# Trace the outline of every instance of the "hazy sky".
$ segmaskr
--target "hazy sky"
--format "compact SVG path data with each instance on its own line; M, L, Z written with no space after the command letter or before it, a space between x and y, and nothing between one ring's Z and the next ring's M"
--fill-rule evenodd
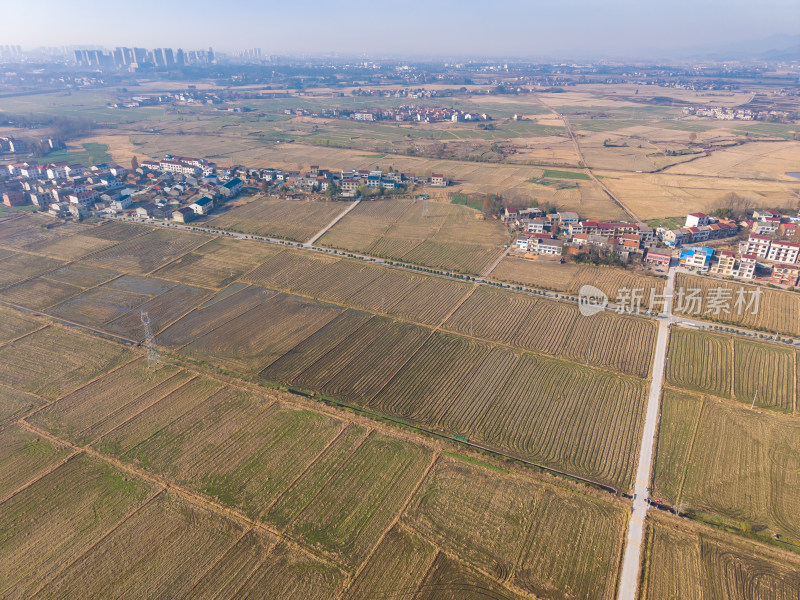
M223 51L259 46L266 54L337 53L345 54L462 55L523 56L634 54L644 51L670 50L766 37L777 33L800 34L800 2L796 0L682 0L666 1L640 0L560 0L544 2L537 0L395 0L290 1L224 0L133 0L121 1L75 0L0 0L0 44L21 44L25 49L40 46L85 45L200 48L210 46Z

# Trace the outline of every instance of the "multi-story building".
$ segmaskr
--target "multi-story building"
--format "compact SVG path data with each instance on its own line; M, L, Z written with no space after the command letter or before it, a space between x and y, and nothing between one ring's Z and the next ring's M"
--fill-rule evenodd
M736 269L736 256L733 252L727 251L722 251L718 253L718 260L709 270L710 273L722 276L734 276Z
M697 247L692 247L681 252L680 257L680 266L690 269L695 269L699 271L707 271L710 266L711 259L714 253L713 248Z
M740 242L739 247L740 254L752 254L760 258L767 258L772 240L767 235L754 234L750 234L748 240Z
M793 264L776 264L773 268L769 282L778 285L794 287L798 284L798 277L800 277L800 266Z
M709 225L709 218L706 214L698 212L699 213L691 213L687 215L684 227L689 228L694 227L698 227L702 225Z
M736 276L742 279L747 279L751 280L755 278L755 273L757 262L757 256L753 254L742 254L739 262L739 266L735 276Z
M800 244L778 240L771 242L771 245L768 251L767 260L783 263L794 264L798 262L798 258L800 255Z

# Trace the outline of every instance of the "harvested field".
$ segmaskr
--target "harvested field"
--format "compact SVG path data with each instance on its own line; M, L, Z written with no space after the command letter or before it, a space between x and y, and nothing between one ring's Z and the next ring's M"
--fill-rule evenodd
M269 507L268 511L262 517L281 528L287 527L303 510L314 498L321 488L332 479L364 441L369 433L366 428L355 424L348 424L313 462Z
M160 401L107 435L97 444L98 448L205 494L254 518L258 517L309 465L341 431L343 425L336 419L314 412L289 408L265 398L238 390L197 380ZM184 410L172 407L190 395L192 389L201 389L199 401L191 400Z
M769 547L724 535L704 527L687 525L673 518L659 515L653 517L647 532L645 566L642 587L643 600L665 600L676 598L695 600L706 598L723 598L727 600L789 600L800 596L800 563L795 556L777 551Z
M46 401L40 397L8 387L0 382L0 429L22 417L34 409L43 405Z
M55 435L79 445L86 445L121 425L144 409L185 385L192 378L191 374L171 366L163 365L156 370L152 370L145 359L139 358L107 374L66 396L32 417L32 421Z
M80 263L72 263L65 266L49 272L43 275L9 287L0 292L0 297L9 302L27 308L35 310L42 310L64 301L85 291L89 288L96 286L118 276L117 272L101 268L93 267Z
M16 425L15 425L0 431L0 500L5 499L11 494L42 475L73 453L69 448L52 443Z
M22 391L32 392L44 397L53 399L76 388L121 363L130 355L120 346L76 331L50 326L0 348L0 379L7 385Z
M386 598L405 595L411 597L423 581L437 555L436 548L420 537L396 525L385 536L364 568L349 588L345 598L352 600L370 600L374 598Z
M159 229L128 239L107 249L87 257L84 261L89 264L98 265L125 272L137 274L146 274L164 265L209 241L207 236L175 230Z
M310 600L325 600L338 597L345 582L345 574L337 568L322 562L292 548L283 542L279 542L272 550L261 565L248 579L244 586L236 592L236 597L245 600L261 600L267 598L300 598Z
M528 286L538 287L577 295L583 285L589 284L598 288L608 296L610 302L615 302L620 296L620 290L640 290L644 293L640 308L647 310L650 306L651 294L662 295L666 279L638 274L616 267L601 267L569 263L562 264L545 258L529 259L510 256L504 258L491 274L492 279ZM660 310L662 305L658 298L653 298L654 309Z
M117 242L79 232L69 235L61 236L51 240L45 240L25 245L25 251L52 258L71 261L79 259L87 255L112 246Z
M599 365L613 370L645 378L649 374L655 338L655 324L647 320L607 313L587 318L581 316L575 306L492 288L480 286L443 325L447 329L471 336L475 336L557 356L563 356L576 362ZM549 325L550 332L540 330L542 325ZM624 339L626 343L617 343Z
M0 292L0 299L15 305L35 310L42 310L67 299L84 291L82 288L66 283L50 280L41 276L6 288Z
M126 476L101 462L85 456L78 456L29 486L4 503L0 512L0 587L0 596L8 598L31 598L35 590L61 573L129 513L141 505L152 491L150 486ZM149 523L150 528L154 533L160 530ZM44 594L44 599L56 596Z
M491 580L483 575L473 571L444 554L440 551L425 579L420 586L415 599L424 600L513 600L521 597Z
M734 338L734 398L744 404L755 401L755 405L789 413L799 410L797 386L797 351L773 344L750 342Z
M502 475L452 459L443 458L438 461L428 475L409 506L403 523L440 547L457 555L476 567L503 582L510 577L525 544L542 491L541 487L519 479Z
M37 598L66 600L79 597L103 598L108 597L136 599L146 597L176 598L186 595L202 575L216 564L244 533L242 526L210 512L206 509L190 504L167 492L163 492L122 523L95 546L59 574L37 594Z
M59 223L46 216L34 214L26 214L17 218L4 221L0 230L0 247L15 251L25 251L28 246L53 242L61 238L87 230L86 226L74 223Z
M208 291L200 288L145 276L131 275L124 275L118 278L73 297L49 310L50 314L75 322L100 329L138 341L145 337L141 320L141 310L149 313L153 331L158 331L192 309L208 295Z
M731 385L733 377L733 340L729 337L674 327L670 336L669 359L666 371L666 380L671 384L692 391L711 393L726 398L731 398Z
M644 410L645 382L559 361L499 348L492 350L486 343L466 341L437 332L403 367L386 387L366 404L369 408L434 429L446 431L556 469L561 469L627 490L632 483Z
M244 274L281 251L279 247L263 243L223 238L215 238L193 251L157 270L155 276L191 285L217 289L222 289Z
M745 340L738 337L707 333L685 329L674 329L671 336L670 361L667 371L667 382L685 390L707 393L726 398L732 398L748 406L753 405L791 414L795 409L797 399L796 386L797 352L780 344Z
M180 348L203 336L209 335L217 329L232 320L247 313L278 293L253 286L238 288L234 284L213 298L204 303L175 323L158 334L158 344L171 348Z
M261 286L290 290L294 289L299 278L305 278L322 275L328 268L342 260L335 257L294 250L284 250L241 279Z
M281 293L270 297L247 312L231 318L209 333L197 337L187 345L181 348L181 353L196 359L210 361L245 372L259 372L303 340L334 319L343 309L337 306Z
M336 476L327 483L292 523L290 529L294 535L310 545L352 568L362 564L397 515L407 498L424 474L430 459L428 449L374 432L357 450Z
M548 487L543 493L537 507L533 527L528 536L528 543L515 570L514 581L518 586L540 598L552 598L567 597L593 599L614 599L621 566L621 560L628 517L624 508L579 494L559 493Z
M64 265L65 261L18 252L9 252L0 260L0 288L4 288L13 284L35 277Z
M12 309L0 306L0 343L2 343L26 334L44 325L44 322L31 316Z
M719 280L678 273L676 280L676 290L683 288L687 296L695 290L699 290L699 295L706 300L701 308L704 312L712 290L721 288L727 291L729 302L729 310L722 309L719 314L699 313L693 304L687 300L683 305L679 302L673 307L676 313L689 317L733 324L760 330L772 331L787 335L800 337L800 294L742 284L736 284ZM741 295L741 302L737 304Z
M95 237L99 239L117 242L122 242L146 233L154 231L154 227L150 227L141 224L117 221L112 220L95 227L89 228L81 232L85 235Z
M654 479L654 494L671 505L687 510L719 517L737 527L749 527L764 534L777 533L795 540L800 536L800 524L796 518L800 511L800 499L795 491L800 485L800 426L795 419L782 415L752 411L746 407L708 397L702 397L667 389L662 402L662 414Z
M422 216L422 202L418 199L392 199L362 202L322 237L319 244L422 265L467 273L480 274L502 253L504 244L509 242L508 236L501 224L476 219L477 212L464 206L434 202L429 204L429 217Z
M208 222L211 227L253 235L283 238L303 242L310 239L338 215L348 208L349 203L343 202L295 200L270 197L258 197L246 203L233 208Z

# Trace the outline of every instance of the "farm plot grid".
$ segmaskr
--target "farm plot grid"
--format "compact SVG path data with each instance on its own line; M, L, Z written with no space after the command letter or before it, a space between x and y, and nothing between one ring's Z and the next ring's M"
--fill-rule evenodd
M370 255L438 268L479 275L503 253L503 245L510 241L503 227L496 223L476 219L477 212L463 206L431 202L428 216L422 215L422 205L420 200L394 199L362 202L320 239L320 245L365 253Z
M180 231L170 230L161 228L142 235L127 239L111 247L86 257L82 260L88 264L101 266L127 273L144 275L164 265L209 241L207 236Z
M747 407L706 396L666 389L662 401L662 414L653 480L654 497L687 511L692 511L702 515L715 515L738 529L745 529L764 534L779 534L795 540L800 536L800 525L796 518L800 508L800 500L794 491L800 486L800 424L792 417L771 412L752 411Z
M232 208L209 222L211 227L253 235L276 237L305 242L312 237L350 205L345 202L292 200L268 197L257 197L246 204Z
M798 410L797 401L798 354L794 349L773 343L745 340L738 337L702 332L679 328L672 331L670 342L667 380L671 385L690 391L712 394L724 398L731 398L749 406L756 406L790 414Z
M62 302L85 291L90 288L117 277L119 273L107 269L90 267L79 263L73 263L4 289L0 293L0 298L15 305L35 310L44 310L54 305Z
M141 320L141 311L147 312L151 319L153 331L157 331L171 323L193 308L210 294L205 289L146 276L126 274L76 295L49 309L49 314L73 322L99 329L137 341L144 339L144 332Z
M656 515L647 532L645 567L642 584L642 595L645 600L657 600L671 598L699 599L708 597L735 600L787 600L800 597L800 561L794 556L763 545L731 539L705 527L689 527L673 518Z
M620 268L572 264L561 264L556 261L541 258L531 259L508 256L503 258L491 274L491 278L500 281L570 293L577 294L582 286L588 284L595 286L606 294L611 302L617 301L621 290L642 290L643 296L641 306L644 311L649 308L652 295L662 295L666 281L665 278L632 273ZM654 309L659 310L663 307L658 298L653 298Z
M735 284L719 280L678 273L676 279L676 289L693 290L699 290L699 295L703 298L711 298L711 289L723 288L729 296L728 310L721 309L719 314L704 312L698 314L690 311L696 307L687 301L685 307L675 306L675 312L688 317L727 323L753 329L770 331L791 336L800 336L800 294L742 284ZM744 303L740 312L735 304L741 290L744 295ZM754 293L760 294L757 304L749 305ZM701 310L705 311L707 307L703 306Z

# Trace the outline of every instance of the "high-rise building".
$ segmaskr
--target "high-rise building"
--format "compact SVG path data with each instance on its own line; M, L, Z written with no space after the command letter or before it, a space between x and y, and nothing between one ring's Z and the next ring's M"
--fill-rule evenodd
M179 47L176 52L176 66L181 69L186 63L186 57L183 50Z

